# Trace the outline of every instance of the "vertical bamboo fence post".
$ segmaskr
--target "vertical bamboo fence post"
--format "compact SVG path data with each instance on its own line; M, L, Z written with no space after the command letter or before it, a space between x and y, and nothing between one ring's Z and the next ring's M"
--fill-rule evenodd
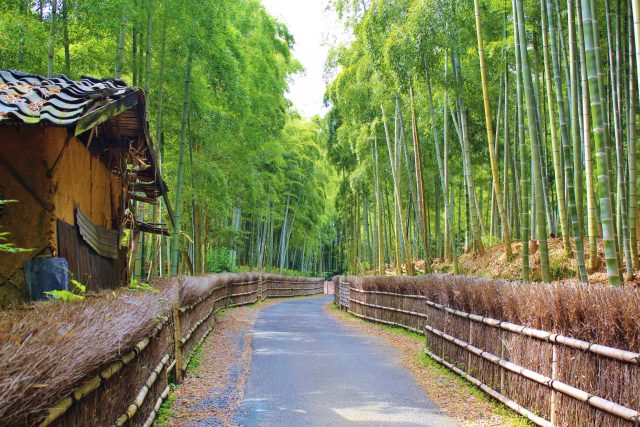
M470 319L468 320L469 324L469 332L468 343L472 345L473 331L473 321ZM472 357L472 353L467 351L468 355L467 370L471 375L472 373L471 369Z
M501 331L500 329L499 334L501 349L500 358L504 360L505 358L505 341L504 337L505 333L502 329ZM504 368L500 367L500 393L504 395L505 383L505 372Z
M557 423L557 394L555 389L551 388L550 405L550 420L551 424L556 425ZM551 377L553 381L557 380L557 354L556 345L552 343L551 364Z
M180 317L179 302L175 301L173 304L174 337L175 355L175 378L176 384L180 384L182 381L182 373L183 366L181 343L181 328Z

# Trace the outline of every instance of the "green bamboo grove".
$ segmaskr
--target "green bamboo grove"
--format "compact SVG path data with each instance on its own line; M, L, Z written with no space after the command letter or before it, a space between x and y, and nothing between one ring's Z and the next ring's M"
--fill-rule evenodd
M604 269L610 285L620 285L638 270L637 114L640 79L637 64L640 53L640 1L550 0L401 0L337 1L332 4L353 33L352 42L335 48L329 60L335 76L328 89L327 144L329 155L342 181L337 198L338 228L346 269L354 273L391 270L398 274L428 273L435 258L460 272L460 255L470 252L482 255L491 246L502 245L504 264L519 258L522 281L531 281L533 267L540 269L539 279L546 282L562 277L551 263L551 248L560 246L566 259L575 259L576 269L570 273L583 282L589 282L589 274Z
M466 260L488 256L495 264L515 265L523 281L548 281L571 276L588 283L591 273L605 272L609 284L621 285L640 269L638 249L637 120L640 91L640 0L333 0L329 3L352 34L348 42L333 47L327 60L326 117L302 118L285 96L291 76L303 69L292 53L295 40L285 25L269 15L260 0L165 0L0 0L0 67L44 75L114 77L145 90L151 130L168 186L175 218L171 237L122 236L136 253L131 277L143 281L153 276L244 269L276 272L418 274L435 270L465 273ZM160 203L139 216L138 221L168 223L167 206ZM557 267L558 256L576 268Z
M260 271L314 274L335 270L339 264L334 207L336 177L328 163L321 118L303 119L285 97L290 76L302 70L291 52L295 41L285 25L269 15L260 0L165 0L0 0L0 69L16 69L44 76L65 75L75 80L84 75L100 78L114 77L145 90L150 125L175 216L172 237L157 237L145 234L124 236L135 251L131 279L140 280L179 273L194 274L242 269ZM141 221L170 224L166 206L162 204L138 213Z

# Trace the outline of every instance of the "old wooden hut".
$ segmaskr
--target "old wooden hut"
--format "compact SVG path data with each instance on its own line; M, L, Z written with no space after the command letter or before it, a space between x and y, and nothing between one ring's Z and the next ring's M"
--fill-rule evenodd
M11 233L11 240L18 246L32 250L21 254L0 253L0 304L39 297L43 288L68 286L57 282L74 278L92 290L116 287L127 282L132 250L137 240L134 236L142 232L168 234L165 226L136 220L136 207L143 203L155 204L158 197L167 197L167 189L160 174L147 122L144 92L119 80L84 78L76 82L63 76L47 78L15 71L0 71L0 200L17 200L0 207L0 228ZM68 270L57 276L54 270L63 268ZM51 285L51 273L55 276Z

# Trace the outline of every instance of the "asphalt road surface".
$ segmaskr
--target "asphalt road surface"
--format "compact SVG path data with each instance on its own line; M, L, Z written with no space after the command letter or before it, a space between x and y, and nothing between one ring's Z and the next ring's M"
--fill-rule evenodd
M252 361L243 402L234 417L235 423L245 426L436 426L448 427L457 425L442 413L436 405L428 399L409 371L399 363L396 350L377 337L366 335L342 323L328 314L324 308L331 296L286 301L266 308L260 312L254 326Z

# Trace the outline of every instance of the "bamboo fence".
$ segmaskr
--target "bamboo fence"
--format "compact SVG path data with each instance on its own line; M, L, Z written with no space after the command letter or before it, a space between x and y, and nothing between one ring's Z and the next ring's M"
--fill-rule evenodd
M635 426L640 425L640 354L610 347L454 309L430 300L427 296L407 293L372 290L361 284L357 286L341 281L340 288L349 290L348 311L361 318L407 329L426 336L426 354L468 380L493 397L536 424L543 426L580 426L584 425Z
M246 274L227 274L177 279L175 298L167 313L158 314L156 328L116 360L112 360L83 381L70 393L61 398L46 411L32 414L21 421L6 419L1 425L79 426L84 425L137 426L151 426L163 402L169 394L169 378L177 383L181 381L195 350L214 328L216 312L227 307L246 305L271 297L290 297L323 293L323 280L315 278L300 278L270 275ZM20 405L20 402L10 402L6 404Z
M334 280L335 289L334 298L334 302L339 308L347 310L349 306L349 295L350 291L349 288L349 284L343 282L339 280Z

